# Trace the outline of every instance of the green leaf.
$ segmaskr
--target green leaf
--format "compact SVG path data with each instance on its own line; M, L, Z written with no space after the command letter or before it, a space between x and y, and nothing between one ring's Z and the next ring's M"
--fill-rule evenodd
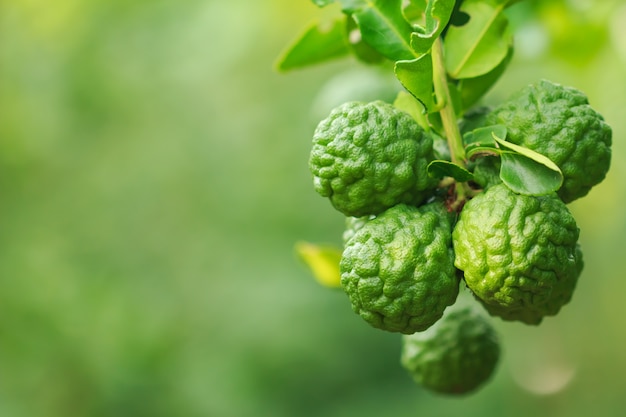
M438 111L435 111L428 113L428 117L429 123L431 127L438 135L446 137L445 136L445 131L443 126L443 122L441 117L441 113Z
M458 26L463 26L468 22L470 18L468 14L460 10L463 0L455 1L455 6L449 21L449 25ZM445 31L444 36L445 38Z
M456 79L473 78L489 73L505 59L512 41L512 36L508 28L508 20L502 12L507 2L503 1L465 0L460 9L471 16L469 22L462 26L450 26L448 30L444 41L446 69L451 77Z
M393 61L414 59L415 55L410 45L410 38L413 30L402 14L401 7L402 0L343 0L342 4L344 12L352 14L359 26L364 40L378 52Z
M396 76L400 82L416 99L420 101L425 108L427 112L431 112L435 106L433 95L433 78L432 57L429 53L412 60L405 60L396 62L394 70Z
M300 68L328 61L348 54L349 50L345 37L345 32L346 22L344 16L340 19L335 20L329 28L322 28L316 21L309 25L305 30L280 56L275 65L279 71L287 71L293 69Z
M448 82L448 90L450 94L450 101L454 110L455 114L459 114L461 113L462 105L461 96L459 91L457 87L454 83Z
M463 141L466 146L471 145L491 146L495 146L496 141L494 138L494 136L499 138L506 137L507 132L507 128L503 125L492 125L479 128L467 133L463 137Z
M502 151L493 145L483 145L478 144L470 146L466 150L466 157L470 160L474 160L479 157L484 156L500 156L502 153Z
M433 43L439 36L448 23L454 9L455 4L455 0L429 0L425 12L425 26L421 32L414 32L411 36L411 45L415 52L419 55L426 53L431 49Z
M335 0L312 0L313 3L319 7L324 7L331 4L335 2Z
M497 136L494 130L494 138L500 147L516 152L525 156L541 164L554 171L561 173L560 168L551 160L547 157L539 153L532 150L512 143L504 140ZM496 126L501 126L499 125L493 125Z
M561 173L548 168L548 167L523 155L511 152L503 152L501 155L501 162L500 177L505 184L516 193L530 195L545 195L557 191L562 184L563 178Z
M502 62L489 72L480 76L472 78L466 78L459 81L458 88L460 92L463 110L466 110L472 107L482 96L488 92L501 76L510 62L513 55L513 47L511 45L506 56Z
M296 253L308 268L316 280L322 285L330 287L340 287L340 268L339 266L342 254L342 250L337 247L329 245L321 245L305 242L298 242L295 246Z
M347 27L346 27L348 43L349 47L358 60L368 64L374 64L379 63L385 60L385 57L383 56L363 40L360 30L353 16L349 15L347 18Z
M423 23L424 17L428 3L428 0L409 0L406 4L402 11L406 20L412 24Z
M561 186L563 182L563 176L561 171L555 163L545 156L529 149L505 141L499 138L494 135L494 139L502 149L501 156L501 164L500 177L505 184L514 191L520 194L535 195L544 195L557 191Z
M474 159L479 156L484 155L497 155L501 154L501 150L497 146L494 137L506 137L507 131L506 127L502 125L492 125L475 129L463 135L463 140L465 147L466 157L469 159Z
M427 168L429 175L436 178L451 177L460 182L464 182L469 181L473 179L473 174L464 168L460 166L449 161L443 160L435 160L430 162Z
M396 108L409 114L424 130L429 131L430 129L426 115L424 113L424 108L422 104L412 95L404 91L400 91L397 96L393 104Z

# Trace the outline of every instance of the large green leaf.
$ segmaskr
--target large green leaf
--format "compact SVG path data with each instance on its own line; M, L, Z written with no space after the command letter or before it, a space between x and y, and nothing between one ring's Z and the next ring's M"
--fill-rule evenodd
M463 110L466 110L470 108L488 92L501 76L511 60L513 53L512 44L504 60L488 73L477 77L463 79L459 81L458 88L460 92Z
M364 40L381 54L393 61L415 59L415 54L410 45L410 40L413 29L403 16L401 8L402 0L342 0L343 11L352 15L358 24Z
M331 60L345 55L349 53L349 49L347 44L345 31L346 23L345 17L336 20L327 28L321 27L319 23L314 22L307 27L304 31L281 55L276 63L276 68L280 71L285 71L308 66Z
M430 54L426 54L417 59L400 61L396 62L394 70L397 78L408 91L423 104L427 112L431 112L435 106L433 95L433 78L432 57Z
M455 6L455 0L429 0L425 12L425 27L421 30L412 34L411 39L411 44L416 53L420 55L428 52L432 46L433 42L437 39L449 21Z
M469 22L462 26L449 26L444 42L446 68L451 78L460 79L477 77L488 73L498 66L506 57L513 37L508 29L508 20L502 12L508 2L504 1L465 0L460 9L471 16Z
M373 48L363 40L360 30L353 16L349 15L347 18L347 27L346 27L348 43L350 49L354 56L361 61L368 64L376 64L385 60L385 57Z

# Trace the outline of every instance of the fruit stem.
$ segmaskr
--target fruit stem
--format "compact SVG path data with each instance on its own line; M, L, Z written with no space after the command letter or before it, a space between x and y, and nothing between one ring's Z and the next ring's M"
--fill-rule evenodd
M457 123L457 119L450 93L444 61L444 53L441 38L437 38L432 47L433 71L433 80L436 99L445 134L450 151L452 162L466 169L466 155L462 137ZM471 191L467 183L458 183L455 188L456 196L456 201L454 205L462 206L467 197Z
M433 68L433 80L437 104L440 108L439 112L441 117L446 137L451 153L452 162L462 167L466 168L466 157L461 134L460 134L447 80L447 76L444 63L443 54L443 48L441 38L435 40L432 48Z

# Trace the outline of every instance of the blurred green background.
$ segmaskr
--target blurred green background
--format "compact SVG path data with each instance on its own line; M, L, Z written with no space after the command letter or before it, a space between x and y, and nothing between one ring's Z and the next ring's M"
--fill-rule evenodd
M607 180L571 207L579 223L586 266L572 303L538 327L494 321L502 336L504 356L493 380L475 395L451 399L422 391L399 366L399 336L372 330L352 312L343 293L319 286L294 256L293 245L298 240L339 243L344 219L312 190L307 164L311 132L332 105L347 99L375 98L398 84L349 60L282 75L273 71L273 61L309 20L338 10L320 11L308 0L90 0L4 0L0 5L0 417L145 416L283 417L292 416L619 416L626 407L626 337L623 260L626 243L626 147L626 1L522 1L510 11L517 36L517 52L511 67L485 100L493 103L528 83L544 78L581 88L614 129L614 161Z

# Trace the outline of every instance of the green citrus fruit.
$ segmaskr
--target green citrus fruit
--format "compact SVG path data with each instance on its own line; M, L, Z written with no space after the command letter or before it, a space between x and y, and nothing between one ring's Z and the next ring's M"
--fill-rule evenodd
M453 232L453 241L456 267L463 271L466 284L482 302L489 312L506 320L517 320L530 324L539 324L544 316L554 315L570 300L583 265L582 254L577 244L579 230L573 217L563 202L554 195L536 197L516 194L503 184L498 184L473 198L465 204Z
M612 131L601 115L589 105L587 97L578 90L547 81L542 81L536 84L530 85L513 95L510 99L494 109L488 118L488 124L500 124L506 126L508 131L507 140L511 142L528 148L546 156L559 166L564 176L564 182L558 193L562 200L567 203L586 195L592 187L603 180L610 166L612 135Z
M354 236L356 232L360 229L370 220L375 216L363 216L361 217L346 217L345 222L345 228L343 233L342 238L344 245Z
M500 354L500 346L496 332L486 318L472 305L455 306L447 308L442 318L426 331L404 336L401 355L401 364L406 368L417 383L425 388L438 393L449 394L464 394L475 390L489 379L495 370Z
M402 204L392 207L366 223L346 243L340 265L342 286L349 297L353 310L375 328L408 334L426 329L439 319L446 307L454 302L458 293L458 282L451 243L451 218L441 203L435 202L417 208Z
M336 209L348 216L359 217L379 213L399 203L416 205L423 201L436 186L438 181L427 174L427 164L434 159L432 138L409 115L382 101L376 101L371 103L349 102L335 108L327 118L322 121L315 130L309 164L313 176L315 189L321 196L328 197Z

